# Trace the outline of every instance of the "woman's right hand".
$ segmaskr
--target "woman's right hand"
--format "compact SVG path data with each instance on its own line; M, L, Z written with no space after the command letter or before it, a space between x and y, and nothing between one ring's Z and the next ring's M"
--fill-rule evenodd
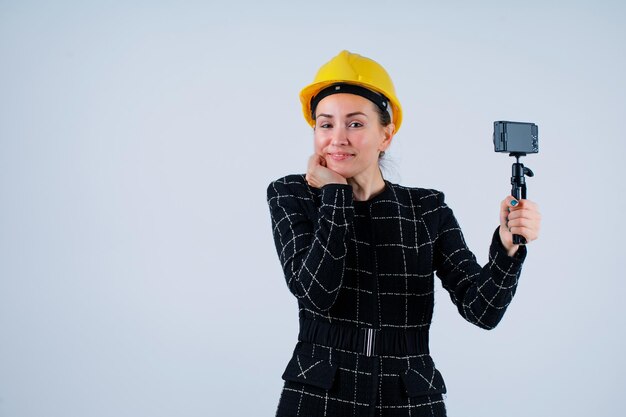
M307 172L305 178L309 185L315 188L321 188L325 185L330 184L347 184L346 178L326 167L326 161L320 154L314 154L309 158Z

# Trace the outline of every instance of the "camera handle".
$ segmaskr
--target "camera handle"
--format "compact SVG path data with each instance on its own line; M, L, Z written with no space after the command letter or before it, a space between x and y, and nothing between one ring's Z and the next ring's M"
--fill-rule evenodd
M511 153L510 156L516 157L516 162L512 166L512 171L511 182L512 186L511 195L518 200L527 198L527 190L525 176L533 177L534 175L531 169L527 168L523 164L519 162L519 157L527 155L524 153ZM526 239L520 235L513 235L513 244L527 244Z

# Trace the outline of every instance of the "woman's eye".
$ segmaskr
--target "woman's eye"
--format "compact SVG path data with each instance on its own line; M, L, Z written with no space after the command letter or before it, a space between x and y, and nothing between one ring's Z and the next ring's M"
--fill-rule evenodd
M333 126L329 123L328 123L325 122L320 124L320 128L329 128Z
M349 127L355 128L362 127L363 125L362 123L358 122L354 121L356 122L351 122L349 125Z

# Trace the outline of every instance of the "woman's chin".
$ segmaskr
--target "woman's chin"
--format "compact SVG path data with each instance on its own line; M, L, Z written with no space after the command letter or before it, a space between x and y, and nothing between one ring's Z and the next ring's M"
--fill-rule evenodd
M354 174L353 175L353 170L346 169L346 167L336 166L336 164L329 164L327 167L340 175L345 178L351 178Z

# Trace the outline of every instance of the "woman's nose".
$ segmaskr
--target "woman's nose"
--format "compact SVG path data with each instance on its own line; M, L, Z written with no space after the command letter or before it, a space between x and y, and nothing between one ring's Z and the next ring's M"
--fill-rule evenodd
M347 145L349 141L347 137L347 131L346 129L342 127L337 127L339 128L334 129L331 140L331 144L335 146L338 146Z

